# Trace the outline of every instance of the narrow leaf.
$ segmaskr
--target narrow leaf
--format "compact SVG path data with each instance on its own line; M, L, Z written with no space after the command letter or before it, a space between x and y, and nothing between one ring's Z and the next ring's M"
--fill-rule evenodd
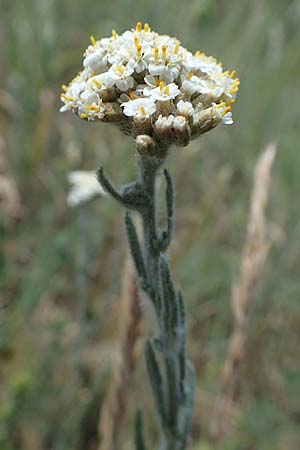
M134 426L134 440L135 450L146 450L146 445L145 445L143 428L142 413L139 409L136 414Z

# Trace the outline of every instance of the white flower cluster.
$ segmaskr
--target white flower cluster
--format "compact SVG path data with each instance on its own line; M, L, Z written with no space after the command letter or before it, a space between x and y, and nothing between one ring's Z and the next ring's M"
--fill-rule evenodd
M73 110L80 118L92 121L97 120L118 124L126 133L131 134L141 142L141 135L148 142L147 149L168 146L173 143L180 145L187 145L190 139L209 130L221 122L228 124L232 123L231 105L234 101L239 87L239 79L235 77L235 72L222 71L222 65L213 58L201 52L193 54L180 45L178 40L167 35L161 35L151 30L147 22L144 26L138 21L136 28L119 35L113 30L111 37L97 41L91 35L91 44L84 53L83 69L68 86L63 85L64 93L60 96L64 104L60 111Z

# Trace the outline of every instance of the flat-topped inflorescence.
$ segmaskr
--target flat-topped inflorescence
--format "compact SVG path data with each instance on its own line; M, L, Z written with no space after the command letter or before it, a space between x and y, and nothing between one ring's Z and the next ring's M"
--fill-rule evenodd
M93 121L111 122L136 139L138 151L149 156L164 156L171 145L187 146L190 140L210 130L220 123L233 124L231 106L235 100L240 83L235 71L223 71L222 64L217 62L215 58L198 51L194 55L183 47L177 39L166 35L161 35L151 30L147 22L144 26L138 21L136 28L119 35L113 30L111 37L98 40L91 36L91 43L84 54L83 69L71 82L68 86L62 85L63 92L60 97L64 104L60 111L73 110L80 118Z

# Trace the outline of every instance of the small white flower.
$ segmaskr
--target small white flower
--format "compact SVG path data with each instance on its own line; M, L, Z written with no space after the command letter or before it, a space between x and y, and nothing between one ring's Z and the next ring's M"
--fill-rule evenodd
M163 101L171 100L175 98L176 98L176 96L180 94L180 90L176 84L175 83L171 83L165 86L164 81L160 82L158 87L153 89L149 89L147 86L144 90L143 93L145 96L149 96L156 101L156 100Z
M159 76L159 79L165 81L166 83L170 83L174 81L178 76L180 72L180 66L177 64L170 64L166 65L163 63L158 63L160 64L151 63L153 64L149 64L148 68L149 72L152 76Z
M191 96L195 93L198 93L199 91L199 81L200 83L199 77L196 76L191 72L186 78L185 75L182 75L182 81L181 90L188 95Z
M136 72L136 73L140 73L146 70L147 66L147 62L141 57L136 57L135 62L134 68Z
M120 105L124 107L124 115L129 116L148 117L152 115L156 112L156 107L155 103L152 99L144 98L137 98L139 99L131 100Z
M220 77L212 78L213 77L205 78L201 78L191 73L187 78L183 80L182 86L182 90L189 95L198 94L206 94L216 99L216 100L224 93L225 87L224 78Z
M134 84L134 78L131 76L134 71L134 68L132 63L125 66L122 64L114 64L109 70L108 75L110 78L121 91L126 91L133 88Z
M187 59L183 62L183 66L190 72L200 72L204 74L209 74L210 76L213 72L222 73L222 66L218 64L216 59L212 57L209 57L203 53L197 52L195 56L191 54L188 55Z
M227 124L225 125L230 125L233 123L231 107L226 104L225 102L221 102L223 103L217 104L213 103L212 105L215 109L216 114L219 119L221 119L222 123Z
M86 89L81 93L80 98L82 101L83 105L88 105L90 106L94 104L99 104L100 100L99 95L93 91L89 89Z
M187 101L180 100L177 104L177 106L176 104L177 110L181 115L186 117L192 115L194 112L194 108L191 102Z
M157 80L154 76L150 75L146 75L144 78L144 80L147 85L148 86L152 89L156 88L157 86Z
M91 89L87 89L81 93L80 98L77 102L78 111L78 115L82 118L87 118L91 120L102 119L104 114L105 109L102 100L96 92Z
M113 87L114 83L114 82L107 72L91 77L86 83L88 88L98 91L104 90Z
M166 129L171 127L174 121L175 117L172 115L165 117L161 115L160 115L157 120L156 119L155 125L157 128L158 129Z
M91 171L74 171L69 173L68 180L71 186L69 192L67 196L67 202L69 206L74 207L78 206L80 203L84 203L92 199L97 196L101 195L105 196L106 192L102 188L96 178L96 174Z
M71 84L68 91L68 95L69 95L72 97L78 97L84 90L86 86L86 82L84 81L75 81L75 82Z
M107 58L106 51L102 48L98 48L91 53L87 54L83 62L83 66L90 69L93 73L99 74L106 71L108 63Z
M198 92L202 94L207 94L217 99L224 93L225 87L224 81L222 78L218 77L217 79L210 78L206 79L201 79L198 84Z
M222 75L224 86L224 93L227 100L234 99L236 98L236 95L238 91L240 82L238 78L234 78L235 74L235 71L232 71L230 75L228 75L228 72L224 72Z

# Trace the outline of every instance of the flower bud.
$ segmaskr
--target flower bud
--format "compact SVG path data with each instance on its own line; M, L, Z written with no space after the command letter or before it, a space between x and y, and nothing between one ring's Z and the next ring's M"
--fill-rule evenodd
M120 122L124 120L122 110L119 104L114 102L103 103L105 109L103 121L106 122Z
M178 116L176 117L175 117L173 122L174 134L175 142L177 145L186 146L189 144L191 135L191 131L188 122L186 118L182 116Z
M151 136L147 135L138 135L135 141L137 150L141 155L146 156L153 156L151 157L157 156L158 152L155 142Z

